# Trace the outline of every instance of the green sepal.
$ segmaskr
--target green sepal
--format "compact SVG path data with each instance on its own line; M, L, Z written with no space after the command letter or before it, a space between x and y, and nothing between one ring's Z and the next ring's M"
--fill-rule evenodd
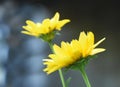
M72 64L67 67L66 66L66 71L71 70L69 69L76 70L80 70L81 67L85 67L91 59L96 58L96 55L92 55L94 56L89 56L84 58L80 58L79 60Z
M54 39L55 35L58 35L59 34L58 31L52 31L52 32L45 34L40 35L38 38L40 38L45 41L48 42L52 41Z

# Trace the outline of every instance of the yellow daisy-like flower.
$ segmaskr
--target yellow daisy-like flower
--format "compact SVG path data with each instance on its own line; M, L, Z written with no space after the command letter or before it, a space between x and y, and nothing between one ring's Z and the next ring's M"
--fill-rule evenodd
M51 54L49 55L50 59L45 59L43 60L45 65L46 65L48 66L44 69L45 73L46 71L48 75L49 74L55 71L64 67L66 67L74 63L78 60L82 58L87 58L87 56L94 55L101 52L105 51L105 49L103 48L94 48L97 46L106 39L104 38L102 39L95 44L94 43L94 34L92 32L88 32L86 35L85 32L81 32L79 38L79 40L73 40L69 43L67 42L63 42L61 43L61 47L60 47L56 45L53 46L54 54Z
M29 20L26 21L26 24L28 25L22 27L26 30L24 30L21 32L28 35L36 36L34 37L39 37L41 35L49 34L50 33L55 30L56 30L60 31L63 26L67 23L71 21L69 19L59 20L59 16L60 16L58 12L56 12L55 16L53 18L49 19L50 18L44 19L42 23L34 23L33 21Z

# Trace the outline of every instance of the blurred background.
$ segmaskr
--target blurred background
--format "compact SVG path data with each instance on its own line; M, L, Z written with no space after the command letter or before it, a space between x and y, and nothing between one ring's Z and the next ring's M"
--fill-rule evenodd
M29 19L35 22L41 22L45 18L51 18L57 12L61 13L60 19L69 18L72 22L63 27L62 32L61 30L61 35L55 38L54 43L59 45L61 41L70 41L73 39L78 38L80 32L83 31L87 32L88 31L94 31L95 35L96 42L102 38L106 36L106 40L98 47L103 47L107 49L106 52L97 55L99 57L91 61L86 68L87 73L91 83L92 87L120 87L120 60L119 56L120 56L119 50L120 38L120 30L119 32L120 26L120 3L116 0L60 0L0 0L0 87L62 87L58 73L58 72L53 73L50 75L46 75L46 73L42 71L44 67L42 63L42 59L47 57L48 54L51 53L50 49L47 43L46 43L41 40L34 37L21 34L22 26L25 25L25 21ZM69 76L73 78L72 79L69 87L86 87L82 78L78 71L69 71L66 75L66 80Z

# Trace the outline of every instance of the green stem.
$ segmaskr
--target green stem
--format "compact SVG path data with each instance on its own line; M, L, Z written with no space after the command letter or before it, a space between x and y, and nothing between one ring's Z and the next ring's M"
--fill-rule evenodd
M48 43L50 48L54 54L53 45L52 41L49 41Z
M63 87L66 87L65 82L62 71L61 69L57 70L59 71L59 73L62 84Z
M82 74L82 76L84 80L87 87L91 87L91 85L87 76L85 71L84 67L81 67L80 70Z
M62 84L63 87L66 87L64 77L61 69L57 70L59 71L59 73ZM53 53L54 53L53 45L52 41L49 41L48 43Z

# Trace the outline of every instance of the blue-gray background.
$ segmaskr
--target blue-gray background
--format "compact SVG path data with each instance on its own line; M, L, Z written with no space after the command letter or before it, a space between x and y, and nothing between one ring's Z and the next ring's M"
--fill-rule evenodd
M47 57L47 55L51 52L48 44L37 38L21 34L22 27L27 19L31 19L35 22L41 22L45 18L50 18L58 11L61 15L61 19L67 18L71 19L71 23L70 23L63 27L62 32L61 30L61 35L55 38L54 43L59 45L62 40L66 41L70 41L73 39L78 38L80 31L93 31L96 37L95 42L106 36L106 40L99 46L106 48L106 52L99 54L97 58L91 61L86 68L87 73L91 83L92 87L120 87L120 67L119 69L120 63L119 53L120 45L120 29L120 3L116 0L0 0L0 87L62 87L59 77L58 72L48 75L42 71L44 67L42 63L42 59ZM82 78L78 71L68 71L65 78L72 77L72 79L69 87L86 87Z

